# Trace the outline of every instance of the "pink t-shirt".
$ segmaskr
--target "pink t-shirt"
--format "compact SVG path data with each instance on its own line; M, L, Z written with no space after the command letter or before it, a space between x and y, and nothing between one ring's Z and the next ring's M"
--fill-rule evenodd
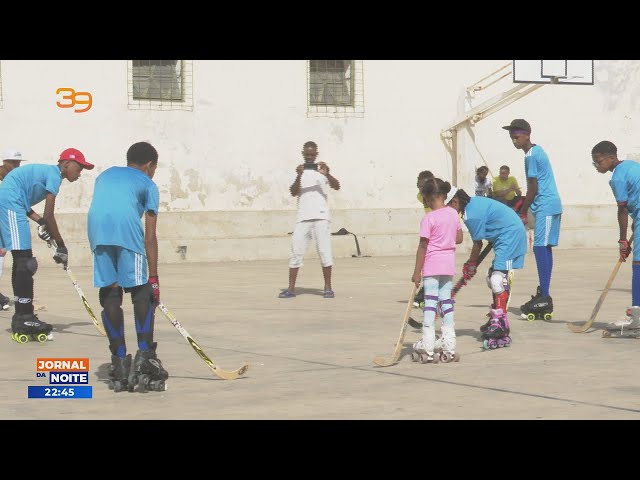
M423 276L446 275L455 275L455 261L456 241L457 231L461 229L460 217L456 210L450 207L446 206L425 214L421 222L420 232L420 236L429 239L423 270Z

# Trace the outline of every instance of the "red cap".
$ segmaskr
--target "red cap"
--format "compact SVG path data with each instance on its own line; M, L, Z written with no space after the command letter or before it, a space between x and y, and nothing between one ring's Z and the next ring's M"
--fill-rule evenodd
M68 148L63 151L60 155L59 161L68 160L72 160L76 162L81 165L85 169L90 170L94 168L94 165L86 161L84 155L78 150L74 148Z

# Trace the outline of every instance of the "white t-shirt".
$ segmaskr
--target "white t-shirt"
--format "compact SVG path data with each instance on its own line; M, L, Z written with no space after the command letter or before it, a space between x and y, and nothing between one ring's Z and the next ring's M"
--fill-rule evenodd
M482 196L486 197L488 193L488 190L492 188L492 183L491 179L487 176L481 183L476 175L475 180L475 196Z
M298 196L298 205L297 222L308 220L321 219L330 220L330 213L328 203L328 193L330 186L326 176L314 170L304 170L300 182L300 193Z

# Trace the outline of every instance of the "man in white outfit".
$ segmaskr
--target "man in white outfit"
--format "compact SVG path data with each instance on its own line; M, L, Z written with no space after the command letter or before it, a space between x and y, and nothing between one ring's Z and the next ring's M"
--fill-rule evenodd
M298 198L297 221L292 238L291 256L289 262L289 286L279 294L279 298L290 298L295 297L295 285L299 269L303 264L304 255L311 239L315 239L316 247L321 262L324 280L323 298L334 298L331 282L332 266L333 262L331 244L331 222L328 201L328 195L329 187L337 190L341 188L338 180L330 174L330 169L325 162L314 163L319 152L316 142L309 141L304 144L302 152L305 162L296 168L296 177L290 188L291 195Z

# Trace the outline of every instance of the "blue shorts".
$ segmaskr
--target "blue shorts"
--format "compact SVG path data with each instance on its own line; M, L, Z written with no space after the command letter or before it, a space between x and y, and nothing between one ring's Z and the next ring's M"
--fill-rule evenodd
M0 206L0 246L8 251L15 250L27 250L32 248L31 235L28 218L24 212L17 212Z
M561 220L561 214L555 215L535 215L533 246L552 246L554 247L558 245Z
M146 255L135 252L119 246L107 245L98 245L93 253L94 275L94 287L98 288L110 286L115 283L124 288L130 288L148 283L147 267L147 260Z
M514 258L506 258L502 255L500 251L496 251L494 259L492 265L493 270L497 270L508 271L514 269L522 269L524 266L524 261L525 255L521 255Z

